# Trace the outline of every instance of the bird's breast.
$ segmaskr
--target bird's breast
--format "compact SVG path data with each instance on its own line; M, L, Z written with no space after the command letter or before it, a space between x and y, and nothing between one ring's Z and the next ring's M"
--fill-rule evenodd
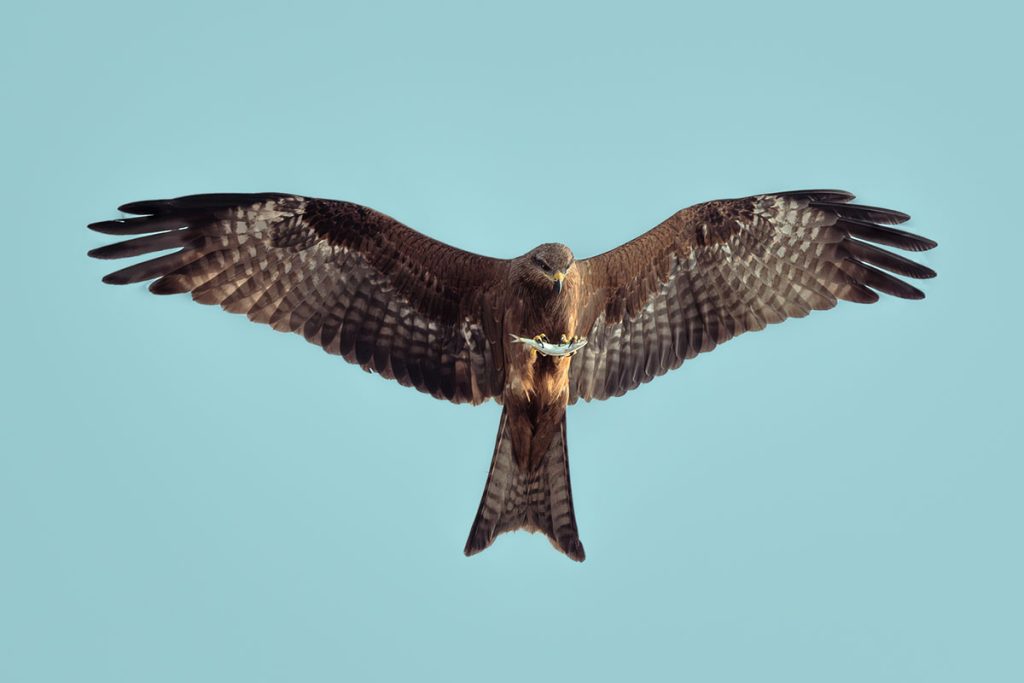
M505 347L507 363L507 379L506 390L514 401L540 405L566 404L568 397L568 373L572 358L544 356L526 345L510 343L511 339L506 336ZM577 334L579 300L577 282L573 282L559 294L543 292L533 296L524 296L508 310L505 320L506 332L519 336L531 338L544 333L551 343L560 343L562 336L571 337Z

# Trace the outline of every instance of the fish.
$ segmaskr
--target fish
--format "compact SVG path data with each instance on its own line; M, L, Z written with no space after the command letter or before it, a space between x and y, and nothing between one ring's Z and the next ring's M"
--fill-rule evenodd
M587 344L587 340L584 338L577 337L562 343L557 344L549 342L545 335L540 335L536 338L521 337L514 334L510 334L514 343L521 343L535 350L539 353L546 356L563 357L572 356Z

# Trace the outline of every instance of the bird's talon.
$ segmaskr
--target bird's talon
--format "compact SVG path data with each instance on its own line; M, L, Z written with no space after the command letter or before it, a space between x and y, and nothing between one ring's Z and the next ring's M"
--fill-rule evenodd
M541 333L532 338L533 340L540 343L550 343L545 333Z

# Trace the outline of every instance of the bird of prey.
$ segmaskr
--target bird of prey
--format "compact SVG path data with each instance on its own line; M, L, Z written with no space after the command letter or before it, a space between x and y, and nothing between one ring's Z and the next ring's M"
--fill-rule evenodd
M879 292L907 299L923 299L923 292L895 276L931 278L935 271L876 245L912 251L930 250L936 242L891 226L909 220L902 212L851 203L853 195L837 189L781 192L703 203L679 211L648 232L604 254L577 260L567 245L547 243L509 260L473 254L434 240L377 211L352 203L278 193L197 195L125 204L119 210L134 217L92 223L92 230L131 238L89 251L94 258L113 259L176 250L126 267L102 278L109 284L152 282L148 289L157 294L190 293L193 299L295 333L366 370L444 400L477 404L494 398L503 408L485 489L465 547L466 556L485 550L502 533L518 529L543 532L557 550L580 562L585 558L575 519L567 455L566 408L572 403L619 396L744 332L836 306L838 300L873 304Z

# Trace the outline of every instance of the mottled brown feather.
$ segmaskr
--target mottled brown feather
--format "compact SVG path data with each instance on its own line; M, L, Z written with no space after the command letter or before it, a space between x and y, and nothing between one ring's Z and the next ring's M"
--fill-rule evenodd
M450 401L478 403L501 394L504 381L503 339L494 310L501 310L509 262L469 253L431 239L376 211L350 203L271 193L202 195L125 204L121 210L145 216L92 224L90 228L112 235L144 235L90 251L98 259L131 257L174 248L178 251L129 266L105 277L106 282L122 284L152 280L151 291L161 294L188 292L200 303L215 304L280 330L294 332L365 369Z
M935 247L934 241L888 226L904 222L910 216L893 210L850 204L854 196L836 189L787 192L703 203L678 212L658 226L615 250L577 262L583 274L586 304L578 332L590 342L574 359L570 371L570 402L618 396L741 333L834 306L839 299L868 304L878 300L876 291L904 298L922 298L924 293L885 271L913 279L934 277L932 269L874 246L871 242L919 252Z

